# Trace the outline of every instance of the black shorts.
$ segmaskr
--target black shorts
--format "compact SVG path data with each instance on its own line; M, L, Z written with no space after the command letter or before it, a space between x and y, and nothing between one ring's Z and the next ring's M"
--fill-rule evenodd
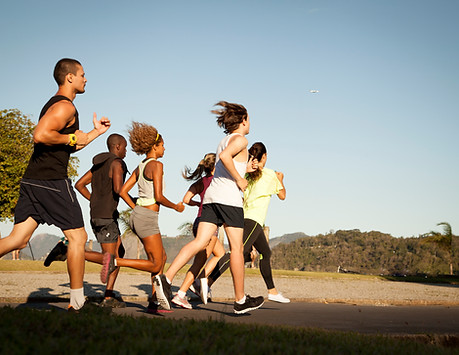
M116 220L112 219L93 218L91 221L91 226L95 236L97 240L100 244L107 243L116 243L120 235L120 232L118 224Z
M28 217L32 217L38 224L46 223L50 225L54 225L64 231L84 227L84 223L81 209L70 181L70 179L60 180L42 180L24 179L21 181L19 198L15 210L15 214L14 223L17 224L25 221Z
M209 204L204 204L203 207L200 219L200 222L207 222L221 226L224 224L229 227L244 228L244 217L243 208L215 203L211 203Z

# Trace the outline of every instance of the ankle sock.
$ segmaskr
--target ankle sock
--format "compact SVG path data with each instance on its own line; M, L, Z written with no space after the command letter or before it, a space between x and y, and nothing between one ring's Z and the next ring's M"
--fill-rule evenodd
M181 298L185 298L186 294L187 293L181 290L178 291L178 296Z
M70 306L71 306L76 310L77 310L83 307L83 306L85 302L84 291L83 287L79 289L70 289Z
M246 296L244 295L244 297L240 300L235 302L239 304L244 304L246 300Z

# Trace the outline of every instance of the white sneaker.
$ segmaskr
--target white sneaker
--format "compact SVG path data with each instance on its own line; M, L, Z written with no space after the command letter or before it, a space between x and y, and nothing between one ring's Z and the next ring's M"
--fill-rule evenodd
M290 299L289 299L285 297L280 293L276 294L268 294L268 300L281 303L290 303Z
M201 299L204 304L207 304L208 298L208 287L207 278L201 278L200 281L200 293Z
M172 303L173 303L186 309L192 309L192 307L190 303L188 302L186 298L181 298L177 293L173 299L172 298Z

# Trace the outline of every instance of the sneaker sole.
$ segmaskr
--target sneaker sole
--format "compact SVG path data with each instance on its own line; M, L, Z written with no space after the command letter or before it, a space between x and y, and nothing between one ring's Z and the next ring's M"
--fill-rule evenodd
M168 299L167 298L166 294L164 292L162 282L160 277L156 276L153 281L154 283L156 294L157 299L161 306L167 310L171 310L171 306Z
M269 301L279 303L285 304L290 303L290 300L286 301L277 300L271 299L268 298Z
M245 310L238 311L234 309L234 313L237 314L243 314L257 309L261 307L264 303L264 302L262 303L258 306L250 308L244 309Z
M173 298L172 303L185 309L192 309L192 306L190 305L186 305L180 302L175 301L174 303L174 299Z
M201 283L200 287L201 285L200 295L202 302L206 305L208 301L208 286L207 282L205 283L204 283L200 281Z

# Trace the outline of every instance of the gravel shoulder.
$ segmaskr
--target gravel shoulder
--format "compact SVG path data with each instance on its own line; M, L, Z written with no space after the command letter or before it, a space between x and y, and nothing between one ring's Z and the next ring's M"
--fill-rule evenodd
M379 279L362 280L354 279L314 278L274 276L274 280L277 290L293 301L321 303L340 303L383 306L388 305L436 305L459 306L459 285L426 284L388 281ZM0 275L0 302L55 301L67 301L69 297L69 282L67 273L57 273L2 271ZM129 273L122 270L119 275L115 285L115 290L121 294L122 298L128 301L146 301L151 292L151 281L149 273ZM233 287L231 277L225 273L212 288L213 299L219 301L233 300ZM104 288L97 273L86 273L85 278L85 294L91 298L99 298L103 296ZM245 281L245 292L251 295L263 295L267 297L266 287L261 276L255 275L247 275ZM183 279L184 275L179 274L173 282L173 292L177 291Z

